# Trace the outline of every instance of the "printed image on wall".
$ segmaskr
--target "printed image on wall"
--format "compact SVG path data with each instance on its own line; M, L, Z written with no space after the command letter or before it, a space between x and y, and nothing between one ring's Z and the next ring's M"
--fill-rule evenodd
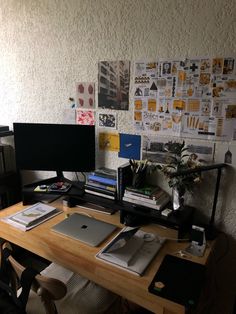
M236 114L236 76L235 57L210 58L206 57L200 57L198 58L168 59L145 60L135 62L134 67L134 78L133 83L134 87L133 102L134 112L133 119L135 130L139 130L150 133L165 136L187 137L205 140L232 140L234 137L234 130Z
M181 140L177 141L168 140L167 138L162 138L154 136L150 135L150 136L146 135L144 137L143 135L142 154L142 160L147 159L153 162L158 163L166 164L170 162L171 161L170 157L175 155L175 151L176 143L179 144L183 142Z
M98 107L102 108L106 108L118 110L129 110L129 93L130 71L130 61L102 61L98 63Z
M121 158L125 158L129 159L140 160L140 155L141 141L141 137L140 135L126 134L121 133L120 136L120 150L118 156Z
M148 135L143 136L142 153L142 159L147 159L153 162L165 164L169 163L174 160L171 158L176 156L176 149L178 149L179 144L183 144L183 140L179 139L170 139L163 137L159 137ZM205 141L191 140L186 139L184 148L186 149L182 155L185 155L185 159L194 158L195 162L204 165L208 163L213 161L215 148L214 147L214 143Z
M77 107L80 108L87 108L93 109L95 106L94 98L95 92L95 86L93 82L80 82L76 84L76 99Z
M119 142L119 134L117 133L104 132L100 132L99 135L99 149L102 150L117 152L118 152L120 147Z
M117 118L116 114L110 114L102 113L98 113L98 126L102 128L105 128L116 129L117 122Z
M95 125L95 112L92 110L90 110L76 109L76 124L83 125Z

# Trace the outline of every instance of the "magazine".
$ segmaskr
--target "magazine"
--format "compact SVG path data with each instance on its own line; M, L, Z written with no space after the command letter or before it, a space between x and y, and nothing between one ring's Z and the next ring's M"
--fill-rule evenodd
M96 254L96 258L127 271L139 276L143 276L142 275L149 264L161 248L165 241L165 239L151 233L146 233L138 228L124 227L118 235L109 242L101 251Z
M19 212L9 216L2 218L2 220L24 231L26 231L38 225L43 222L60 213L62 211L52 206L50 206L39 202L25 209L24 209Z

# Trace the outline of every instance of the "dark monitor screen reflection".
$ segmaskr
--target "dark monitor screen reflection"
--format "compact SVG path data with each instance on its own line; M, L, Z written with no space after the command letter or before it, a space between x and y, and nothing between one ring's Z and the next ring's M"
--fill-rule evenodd
M56 171L57 175L57 181L66 181L63 175L63 171L70 172L87 172L95 169L95 126L80 125L72 124L53 124L31 123L13 123L14 133L15 149L16 161L16 165L19 170L50 171Z

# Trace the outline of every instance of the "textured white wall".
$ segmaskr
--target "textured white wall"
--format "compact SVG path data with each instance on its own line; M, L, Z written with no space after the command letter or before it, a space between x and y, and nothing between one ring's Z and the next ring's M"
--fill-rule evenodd
M67 98L75 95L75 83L79 81L97 81L97 61L102 60L129 60L133 61L143 58L149 59L161 57L226 56L235 55L236 47L236 0L101 0L0 0L0 124L12 126L13 121L44 122L63 122L63 109L67 107ZM218 206L218 215L221 220L221 226L236 240L236 222L235 211L236 197L234 191L236 180L235 170L236 162L235 157L232 167L227 171L227 175L222 189ZM132 111L127 112L118 112L118 131L132 133ZM108 166L114 167L124 161L118 159L114 153L106 153L102 158ZM217 143L217 152L220 157L225 148L223 144ZM209 196L207 202L200 202L203 211L210 205L211 200ZM229 144L232 152L236 156L236 146L233 142ZM231 271L236 261L236 256L231 255Z

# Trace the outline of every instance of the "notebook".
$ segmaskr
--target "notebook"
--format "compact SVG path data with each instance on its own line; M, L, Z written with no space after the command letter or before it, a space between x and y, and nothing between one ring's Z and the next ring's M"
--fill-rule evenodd
M91 246L97 246L107 238L118 226L112 224L101 221L94 218L83 215L76 213L74 213L61 222L53 226L52 229L54 231L64 235L78 240L87 244Z

